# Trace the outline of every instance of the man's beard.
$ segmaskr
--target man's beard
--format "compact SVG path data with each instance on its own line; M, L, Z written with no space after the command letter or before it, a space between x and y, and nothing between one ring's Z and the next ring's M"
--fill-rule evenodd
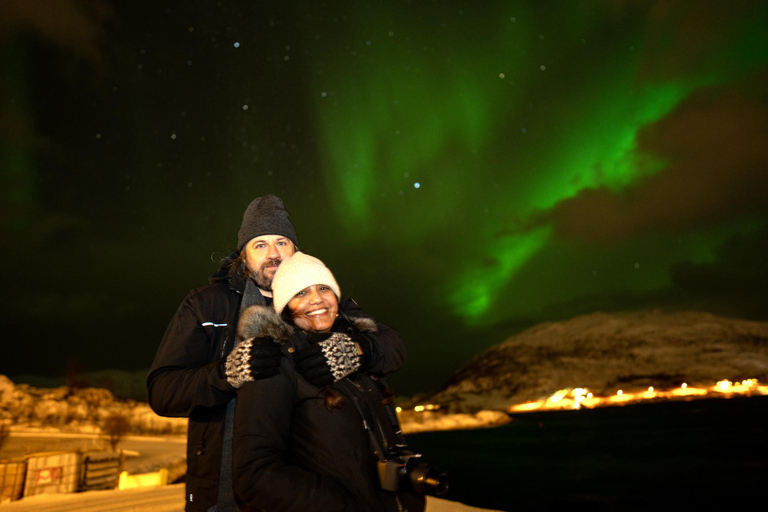
M268 291L272 291L272 278L266 275L266 267L280 264L282 260L280 259L270 259L265 261L261 267L255 272L251 271L251 277L256 284L261 289Z

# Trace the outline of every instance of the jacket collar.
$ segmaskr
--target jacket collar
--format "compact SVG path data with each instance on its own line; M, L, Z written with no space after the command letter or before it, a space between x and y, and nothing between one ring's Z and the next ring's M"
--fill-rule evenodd
M247 278L238 272L235 272L230 276L230 270L235 261L239 257L239 252L235 251L222 260L221 264L217 272L209 277L209 283L228 283L230 290L242 295L245 290Z
M240 294L244 293L246 285L246 280L247 278L238 272L236 272L231 276L229 280L229 284L230 290Z

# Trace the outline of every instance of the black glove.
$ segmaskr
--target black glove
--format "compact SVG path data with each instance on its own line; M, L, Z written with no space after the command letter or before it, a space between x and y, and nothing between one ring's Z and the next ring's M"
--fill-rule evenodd
M269 337L260 337L240 342L224 361L225 374L230 385L238 389L246 382L273 376L279 372L280 362L283 355L281 346Z
M315 386L320 387L326 386L358 371L367 369L370 364L372 347L371 341L366 337L357 333L350 336L343 333L333 333L329 335L315 335L311 333L307 336L311 345L295 352L294 357L297 369L306 380Z
M361 333L356 333L351 336L353 342L354 342L359 346L361 351L360 358L360 366L359 371L363 371L369 369L372 364L372 357L374 352L373 343L369 336Z

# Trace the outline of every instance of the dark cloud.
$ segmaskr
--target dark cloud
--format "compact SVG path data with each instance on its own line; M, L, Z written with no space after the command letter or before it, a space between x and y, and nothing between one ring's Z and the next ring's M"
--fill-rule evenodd
M7 112L0 112L0 140L9 140L17 147L25 147L42 148L48 145L47 139L35 132L32 119L28 116L21 115L17 113Z
M768 307L768 297L765 292L768 287L768 268L765 262L765 257L768 253L768 224L751 233L734 236L721 246L714 262L706 263L683 262L671 268L671 277L676 287L694 294L729 295L742 295L749 296L750 300L758 301Z
M130 302L121 302L120 299L104 291L98 292L60 292L49 290L42 292L19 289L9 289L0 294L0 301L6 305L7 311L17 318L37 323L41 321L55 322L61 325L65 323L76 323L78 318L87 321L96 317L102 318L107 317L113 320L121 320L134 313L137 308L135 304Z
M97 67L103 60L104 55L101 46L104 34L104 23L111 13L111 8L106 2L86 0L4 0L0 5L0 37L7 39L20 32L30 33L40 37L48 43L92 64Z
M617 2L613 10L620 16L644 17L643 30L644 35L642 43L637 44L642 58L637 78L642 81L676 80L683 76L700 75L709 71L714 62L722 63L730 58L725 50L739 35L738 31L744 31L744 22L749 22L755 15L759 1L753 0L733 0L728 2L726 19L722 2L718 0L699 0L694 5L688 2L670 2L666 0L657 0L653 2L630 0ZM731 61L730 66L737 66L737 62Z
M89 228L91 224L88 220L81 216L71 215L59 212L52 212L35 219L35 222L24 232L21 241L21 245L25 246L28 250L35 250L43 247L54 239L60 237L69 237L81 233Z
M563 302L549 304L533 319L515 319L504 325L510 332L519 322L523 325L568 318L597 311L612 312L658 308L665 311L705 311L726 316L762 321L768 320L768 296L765 292L768 287L768 267L765 263L765 256L768 252L768 223L760 227L731 237L718 248L712 261L705 263L684 260L670 266L670 285L656 289L640 291L628 289L582 294Z
M3 260L7 260L8 252L14 256L18 257L18 253L41 250L48 244L84 234L91 227L91 223L83 217L56 212L39 215L26 211L23 205L9 201L0 208L0 228L5 241L10 249L5 253ZM25 229L19 230L18 225L26 225Z
M555 231L560 236L588 242L613 242L658 229L679 231L709 225L758 212L765 212L768 204L768 108L763 98L767 92L765 76L758 76L754 82L738 89L711 87L695 92L666 117L642 130L638 137L638 151L666 161L665 169L618 193L605 188L586 189L576 196L559 203L538 220L553 223Z

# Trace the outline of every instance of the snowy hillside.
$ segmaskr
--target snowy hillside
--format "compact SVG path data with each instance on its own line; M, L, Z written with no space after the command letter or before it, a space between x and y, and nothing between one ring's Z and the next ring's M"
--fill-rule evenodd
M65 386L50 389L33 387L25 384L16 385L4 375L0 375L0 421L9 421L15 425L30 425L56 427L71 431L97 431L102 421L111 415L116 414L125 417L130 423L133 434L181 434L186 432L186 418L165 418L158 416L152 411L147 403L134 400L120 400L115 398L109 390L97 388L73 388Z
M654 311L611 314L595 313L574 318L567 321L541 324L486 350L453 376L445 388L428 399L450 412L472 412L483 409L506 409L509 405L544 398L562 388L586 387L597 394L608 395L619 389L638 390L653 386L659 389L678 386L683 382L710 386L721 379L739 380L749 378L768 381L768 323L726 318L699 312L663 313Z

